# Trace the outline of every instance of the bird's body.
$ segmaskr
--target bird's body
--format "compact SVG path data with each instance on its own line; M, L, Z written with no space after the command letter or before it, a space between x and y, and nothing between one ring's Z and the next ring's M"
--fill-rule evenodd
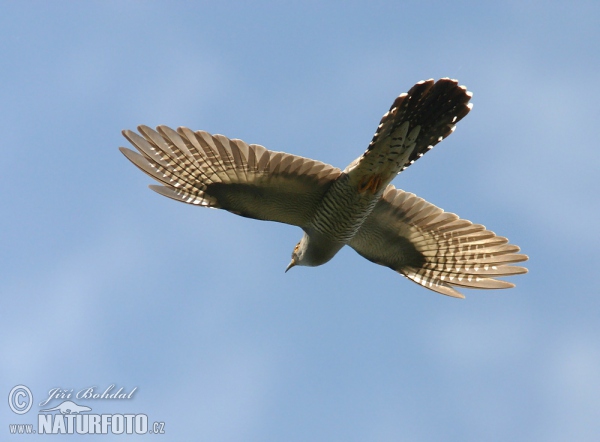
M126 130L123 134L142 154L121 147L122 152L138 167L164 185L150 187L168 197L191 204L224 209L246 217L287 223L301 227L305 234L294 250L289 268L297 265L314 266L326 263L345 245L349 245L367 259L395 270L423 286L448 296L463 297L452 286L475 288L506 288L514 285L491 277L524 273L527 269L509 264L526 260L528 256L517 254L519 248L481 226L459 218L389 184L393 178L453 131L456 123L470 111L470 94L454 80L420 81L406 94L400 95L383 118L366 152L343 171L321 162L280 152L269 151L264 147L184 128L175 131L165 126L159 126L156 131L144 126L138 128L142 136Z

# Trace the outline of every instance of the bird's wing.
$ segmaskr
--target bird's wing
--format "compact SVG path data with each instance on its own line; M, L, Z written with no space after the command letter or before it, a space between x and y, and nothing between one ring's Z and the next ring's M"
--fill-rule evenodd
M492 278L526 273L528 269L508 264L525 261L529 258L519 253L519 247L508 244L508 240L488 230L483 226L461 219L457 215L447 212L410 193L397 189L390 185L370 216L366 220L350 244L360 255L373 262L389 267L424 287L448 296L464 298L453 286L469 288L494 289L515 287L512 283Z
M374 193L384 188L395 176L413 163L439 142L452 133L457 122L467 115L472 106L469 102L472 95L464 86L459 86L457 81L445 78L436 82L432 79L415 84L409 91L398 96L387 113L382 118L376 132L365 153L350 164L345 170L357 183L359 189L370 189Z
M165 126L159 126L156 131L146 126L138 126L140 134L127 130L123 131L124 135L140 153L121 147L121 152L139 168L163 185L150 187L160 194L182 202L214 208L221 208L246 217L280 222L305 227L322 197L333 182L342 173L339 169L321 162L281 152L274 152L258 145L249 145L242 141L180 127L176 131Z

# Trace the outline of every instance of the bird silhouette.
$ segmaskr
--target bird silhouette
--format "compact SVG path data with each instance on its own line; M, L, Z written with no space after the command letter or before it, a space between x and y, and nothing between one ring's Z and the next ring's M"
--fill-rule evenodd
M122 133L140 153L121 147L122 153L140 169L162 184L149 186L160 194L182 202L212 208L220 208L245 217L285 223L301 227L305 233L294 249L286 271L295 266L317 266L328 262L343 246L348 245L368 260L390 268L424 287L445 295L464 298L454 287L486 289L511 288L514 284L494 278L526 273L528 269L511 264L527 260L518 247L480 225L459 218L412 194L390 185L391 180L454 131L456 125L471 109L471 94L454 79L420 81L395 99L389 111L385 113L366 152L343 170L318 161L282 152L271 151L261 146L182 127L175 130L161 125L154 130L146 126L138 126L139 133L126 130Z

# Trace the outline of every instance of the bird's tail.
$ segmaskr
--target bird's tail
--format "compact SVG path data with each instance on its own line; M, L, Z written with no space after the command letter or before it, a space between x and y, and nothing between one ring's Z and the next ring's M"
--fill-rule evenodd
M472 95L464 86L460 86L456 80L445 78L436 81L432 79L418 82L407 92L397 97L388 111L383 116L370 144L364 154L349 165L344 172L369 176L373 174L381 175L381 185L385 186L399 173L415 162L434 146L452 133L457 123L468 114L473 105L469 103Z

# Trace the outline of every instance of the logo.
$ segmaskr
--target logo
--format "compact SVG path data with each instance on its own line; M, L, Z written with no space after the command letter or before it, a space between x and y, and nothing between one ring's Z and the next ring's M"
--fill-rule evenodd
M9 394L8 401L10 407L13 412L17 414L23 414L27 413L30 409L32 405L33 401L33 397L31 392L27 386L21 385L17 385L11 390Z
M56 407L42 410L39 412L49 412L57 410L62 414L77 414L83 411L83 412L87 411L91 411L91 408L86 406L81 406L71 401L65 401Z
M128 390L123 387L115 389L116 385L112 384L103 390L94 386L77 390L73 389L53 388L48 391L44 400L38 403L37 425L32 423L26 424L21 423L9 424L9 434L159 434L165 434L165 423L161 421L155 421L150 423L147 415L143 413L130 413L100 414L92 413L92 408L88 402L84 405L82 401L94 401L108 403L120 402L132 400L138 387ZM16 415L26 415L31 409L35 400L31 391L26 385L17 385L10 390L8 397L8 406ZM57 399L60 403L56 404Z

